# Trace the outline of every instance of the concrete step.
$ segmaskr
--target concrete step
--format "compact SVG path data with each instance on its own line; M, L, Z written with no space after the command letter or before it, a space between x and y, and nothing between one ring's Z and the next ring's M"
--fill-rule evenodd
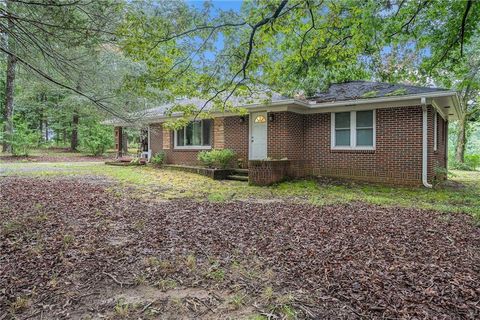
M227 178L229 180L244 181L248 181L248 176L240 175L228 175Z
M243 176L247 176L248 177L249 170L247 169L233 169L232 171L233 175Z

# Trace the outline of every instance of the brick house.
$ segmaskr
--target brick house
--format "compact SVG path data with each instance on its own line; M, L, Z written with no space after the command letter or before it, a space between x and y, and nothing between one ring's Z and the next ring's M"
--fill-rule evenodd
M434 179L442 179L447 165L448 122L458 117L458 98L455 92L443 89L361 81L330 85L329 90L305 99L296 99L273 95L268 103L258 101L249 103L236 100L237 105L249 110L247 116L224 113L214 114L213 118L192 122L183 129L172 131L161 126L166 119L165 112L171 105L149 110L143 121L148 130L148 141L145 151L148 156L163 151L169 164L197 165L197 153L201 150L228 148L234 150L238 158L238 165L249 169L249 182L259 184L271 184L287 177L294 178L309 176L328 176L391 184L431 186ZM204 101L197 99L188 99L176 102L203 105ZM122 129L117 122L117 142Z

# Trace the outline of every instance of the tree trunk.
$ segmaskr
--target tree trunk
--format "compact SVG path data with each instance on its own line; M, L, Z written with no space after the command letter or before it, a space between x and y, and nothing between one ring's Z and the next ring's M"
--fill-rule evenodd
M128 156L128 134L124 127L123 129L122 132L122 154L126 156L127 154Z
M48 143L49 139L48 124L48 120L45 120L45 142Z
M77 110L75 110L73 114L72 123L71 145L70 149L72 150L70 151L77 151L78 145L78 129L79 119L79 115Z
M462 116L458 121L457 143L456 146L455 160L460 163L464 163L464 159L466 140L466 131L467 121L466 116Z
M2 143L2 152L11 152L12 150L10 140L13 134L13 109L14 89L15 77L16 57L12 55L8 55L7 60L6 84L5 91L4 118L5 119L3 140ZM11 30L14 26L13 22L10 18L8 21L8 28ZM13 40L9 36L8 42L10 51L13 46L12 44ZM8 8L10 2L6 0L7 8Z
M43 136L43 110L40 110L39 113L39 135L42 136ZM37 145L40 146L42 144L42 140L40 139L38 139L38 141Z

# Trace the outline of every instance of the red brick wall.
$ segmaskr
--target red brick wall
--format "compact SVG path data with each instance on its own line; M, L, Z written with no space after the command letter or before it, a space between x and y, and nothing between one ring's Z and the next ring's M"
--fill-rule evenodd
M163 139L162 128L161 124L151 124L150 127L150 147L152 151L152 155L153 155L161 151L162 151Z
M307 148L306 158L311 160L313 175L320 175L353 178L372 181L389 182L412 184L421 181L421 143L422 135L421 108L417 107L401 108L379 109L376 112L376 151L349 151L331 150L331 114L317 114L308 116L305 136Z
M225 148L232 149L236 154L238 159L242 161L244 167L248 166L249 140L249 117L247 116L243 117L243 122L240 116L234 116L230 117L224 117L224 130Z
M236 152L238 158L244 159L245 163L248 159L248 117L242 122L239 116L233 116L231 117L226 117L223 119L224 129L217 127L223 122L216 120L211 128L211 141L212 147L216 135L223 134L224 147L231 149ZM169 149L162 149L163 141L162 129L160 124L156 125L151 125L151 143L152 153L154 154L160 151L164 151L166 154L166 163L171 164L176 164L197 165L198 163L197 157L199 150L174 150L174 138L173 131L170 132L170 138ZM217 146L220 146L220 139L217 139Z
M150 135L151 139L150 143L152 151L152 155L158 152L165 152L166 156L166 164L180 164L193 165L198 164L197 155L199 150L173 150L174 142L174 136L171 130L169 134L170 140L168 144L169 148L165 150L163 143L163 137L164 133L161 124L150 125ZM213 139L213 136L210 137Z
M288 172L290 165L290 160L254 160L249 162L249 183L256 185L270 185L284 180L289 176Z
M398 184L421 185L422 163L422 106L376 109L376 150L368 151L355 151L331 150L331 113L304 115L287 112L273 113L273 121L268 122L268 156L275 159L289 158L292 167L288 169L288 176L302 176L309 175L341 177L377 182ZM240 159L248 160L249 136L248 116L242 122L239 116L224 117L224 135L225 147L234 150ZM446 167L446 122L439 116L437 117L438 125L438 150L433 152L433 108L429 106L428 120L428 172L429 182L433 180L436 167ZM166 150L168 163L179 164L197 164L197 150L173 150L173 134L172 134L170 150ZM161 135L152 134L152 152L162 146Z
M273 120L268 122L268 130L267 137L268 141L267 150L268 157L275 159L287 158L290 160L300 160L305 158L304 135L305 123L304 125L305 116L295 113L287 112L268 113L270 119L273 115Z

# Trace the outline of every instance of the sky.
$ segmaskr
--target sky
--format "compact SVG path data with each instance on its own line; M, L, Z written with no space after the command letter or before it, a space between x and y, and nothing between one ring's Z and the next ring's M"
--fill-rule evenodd
M211 1L215 8L217 8L223 10L232 10L239 11L242 3L242 0L214 0L212 1ZM187 0L187 4L188 3L194 6L202 7L205 1L203 0Z
M240 11L241 6L243 0L214 0L210 1L215 9L225 11L232 10L236 11ZM202 8L205 2L208 2L204 0L186 0L187 3L195 7ZM221 49L224 43L223 41L223 37L221 33L216 41L216 48ZM206 59L214 59L214 52L206 52ZM215 12L212 13L215 15Z

